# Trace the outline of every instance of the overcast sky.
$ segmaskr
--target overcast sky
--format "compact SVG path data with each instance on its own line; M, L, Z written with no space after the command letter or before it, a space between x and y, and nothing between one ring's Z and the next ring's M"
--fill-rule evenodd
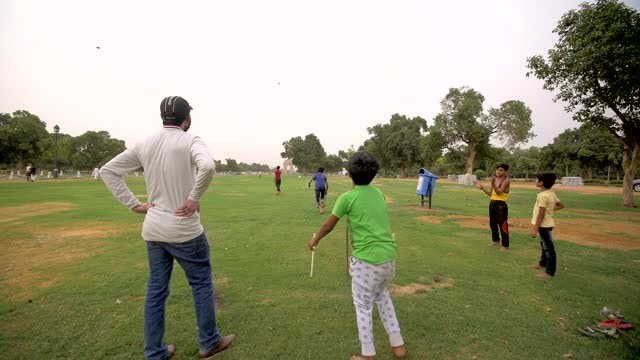
M205 138L215 159L231 158L250 163L281 164L282 141L314 132L328 153L360 145L368 138L367 127L388 122L393 113L426 118L430 124L440 110L440 102L451 87L470 86L485 95L485 110L512 99L523 100L532 110L535 139L524 147L545 145L565 129L578 126L536 78L526 78L526 57L538 54L545 55L558 39L552 32L562 14L578 7L579 0L354 1L350 0L186 1L0 0L0 113L25 109L45 121L50 132L57 123L63 133L78 136L89 130L105 130L130 146L161 127L159 104L164 96L181 95L194 106L192 132ZM640 0L627 0L626 4L639 9Z

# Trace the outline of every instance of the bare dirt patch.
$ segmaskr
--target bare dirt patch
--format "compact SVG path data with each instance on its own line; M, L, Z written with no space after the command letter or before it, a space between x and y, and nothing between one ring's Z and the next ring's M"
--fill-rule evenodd
M26 235L22 237L15 237L2 241L4 251L0 253L0 294L4 299L15 300L30 298L35 290L48 288L64 280L64 274L52 271L53 267L80 261L103 251L105 244L101 239L115 234L138 229L138 225L125 226L102 222L96 222L73 226L65 226L59 227L47 226L47 228L27 226L20 228Z
M574 210L574 212L589 218L602 219L606 218L607 219L611 218L612 219L627 221L636 221L640 222L640 212L624 212L620 211L616 212L608 212L596 210L580 209Z
M556 226L553 232L554 238L583 245L609 249L626 250L633 250L640 249L640 221L635 221L631 222L627 221L599 220L589 219L556 219ZM487 216L477 216L449 215L445 218L454 219L460 226L471 228L479 228L488 229L489 225ZM510 231L529 232L531 227L529 218L516 218L509 220ZM632 219L636 219L635 214L631 213L622 213L632 217ZM432 221L424 219L430 217L416 217L421 221Z
M420 282L413 283L403 286L393 284L390 289L392 294L400 296L426 296L427 293L435 289L453 287L455 281L451 278L445 278L439 275L435 275L431 276L422 276L417 280ZM423 283L428 281L428 284Z
M436 216L421 216L416 218L417 220L425 222L437 224L441 224L442 220L442 217Z
M10 207L0 207L0 223L5 223L12 222L26 218L46 215L71 209L76 208L75 204L63 202L46 202L42 203L36 203Z

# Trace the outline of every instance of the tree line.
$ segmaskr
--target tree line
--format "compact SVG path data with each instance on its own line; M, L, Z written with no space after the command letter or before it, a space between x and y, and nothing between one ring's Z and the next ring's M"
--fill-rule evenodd
M125 142L111 137L108 131L88 131L77 137L62 133L49 133L46 129L46 123L37 116L24 110L20 110L12 113L0 113L0 168L5 169L13 168L22 169L29 163L36 165L38 169L54 170L57 150L58 165L60 169L69 169L80 170L100 167L114 156L125 150Z
M29 163L33 163L39 169L53 170L55 166L57 141L57 155L59 168L65 170L85 170L100 167L112 158L125 150L125 142L111 137L108 131L88 131L77 137L62 133L57 134L48 132L44 121L40 120L38 116L20 109L12 114L0 113L0 169L7 169L11 168L22 169ZM271 168L267 165L254 163L248 164L231 159L226 159L226 165L219 161L215 161L217 171L234 173L249 172L270 172Z

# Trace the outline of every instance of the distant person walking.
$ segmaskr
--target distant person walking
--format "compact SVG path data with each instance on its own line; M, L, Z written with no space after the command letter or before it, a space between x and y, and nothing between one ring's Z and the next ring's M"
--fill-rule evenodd
M492 246L498 246L502 239L502 250L506 252L509 248L508 212L507 201L509 197L510 181L507 174L509 167L507 164L501 164L496 167L495 176L491 176L490 190L485 189L483 185L478 181L474 182L474 185L490 197L489 214L489 225L492 232Z
M36 176L37 175L36 173L37 169L35 165L31 165L30 169L30 173L27 174L27 175L31 182L35 182Z
M190 114L192 108L186 100L177 96L164 98L160 106L163 129L115 157L101 168L100 174L104 182L118 200L133 212L145 215L142 231L142 236L146 243L150 271L144 310L144 355L147 360L161 360L169 358L174 354L176 346L164 344L165 326L165 305L169 292L169 285L174 262L178 262L184 271L192 290L199 334L199 354L202 359L228 348L235 339L235 335L221 336L216 324L215 302L209 244L200 221L200 201L209 186L215 173L214 162L204 141L198 136L186 134L192 122ZM141 203L127 187L123 175L143 167L148 199L152 199L153 203Z
M92 175L96 181L97 180L99 179L99 170L101 170L97 167L93 169Z
M327 194L329 187L327 178L324 174L324 167L319 167L316 174L314 174L308 184L308 187L310 187L311 183L315 181L315 197L316 205L319 210L320 214L323 214L323 210L326 204L325 195Z
M26 179L29 183L31 180L31 176L30 178L31 172L31 168L32 164L31 163L27 163L27 165L25 169L26 170L25 175L26 175Z
M281 191L281 176L282 172L280 170L280 166L278 166L277 165L276 170L274 173L275 176L274 179L277 192L276 195L280 195Z

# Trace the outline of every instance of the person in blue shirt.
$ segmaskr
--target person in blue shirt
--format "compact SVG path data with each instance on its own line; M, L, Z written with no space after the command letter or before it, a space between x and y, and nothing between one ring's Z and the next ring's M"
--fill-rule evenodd
M308 187L310 187L311 183L315 181L315 193L316 205L319 210L320 214L323 214L323 209L326 204L325 196L328 192L329 187L327 178L324 174L324 167L319 167L316 174L314 174L308 184Z

